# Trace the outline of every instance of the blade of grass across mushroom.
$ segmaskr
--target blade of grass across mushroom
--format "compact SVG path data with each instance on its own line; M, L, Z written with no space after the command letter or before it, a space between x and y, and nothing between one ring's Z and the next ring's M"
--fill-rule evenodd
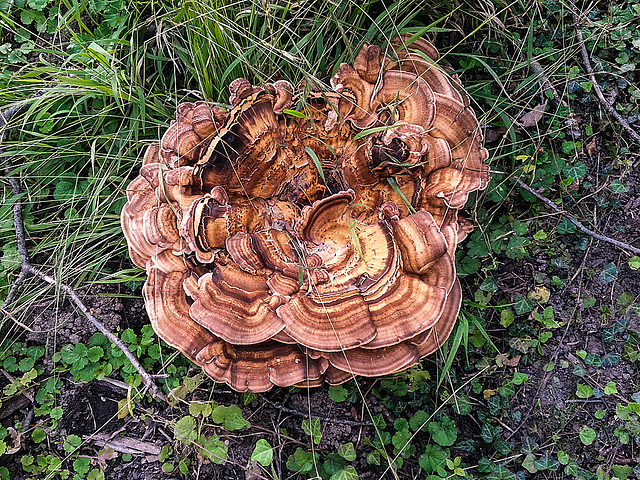
M411 204L405 195L401 190L400 188L393 177L387 177L387 179L386 179L388 183L393 189L401 198L411 213L416 213L416 210Z
M318 157L314 151L309 147L305 145L304 149L307 154L311 157L317 170L320 177L323 183L327 188L330 194L331 192L328 186L326 180L322 166L320 161Z
M369 135L373 133L382 132L384 132L390 129L396 128L396 125L384 125L384 126L368 128L361 131L352 138L354 142Z
M307 119L309 117L308 116L301 112L296 110L284 109L283 112L285 114L293 116L297 118L303 119Z
M349 221L349 225L348 229L353 239L354 245L360 257L368 268L368 265L363 253L358 235L356 231L356 224L355 220L351 219Z

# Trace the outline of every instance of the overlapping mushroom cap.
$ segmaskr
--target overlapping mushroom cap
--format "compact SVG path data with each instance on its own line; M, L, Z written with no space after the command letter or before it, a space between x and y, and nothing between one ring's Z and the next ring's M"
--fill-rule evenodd
M229 111L207 102L183 103L159 144L148 147L139 176L129 186L121 220L132 260L149 274L143 294L154 329L163 339L203 367L207 374L239 391L266 391L274 385L315 386L323 382L340 383L356 375L373 376L390 374L409 367L439 348L453 329L461 301L461 290L455 274L454 249L469 229L458 221L457 210L464 205L470 192L487 187L489 175L478 122L458 79L439 66L437 50L423 38L407 46L408 36L392 38L389 57L379 47L365 44L352 65L342 64L331 81L332 90L313 90L306 95L284 80L259 88L242 78L232 81Z

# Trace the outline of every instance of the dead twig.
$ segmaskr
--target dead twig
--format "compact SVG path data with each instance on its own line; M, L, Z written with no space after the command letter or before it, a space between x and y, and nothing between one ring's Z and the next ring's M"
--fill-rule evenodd
M605 98L596 80L589 55L586 48L581 28L582 23L580 20L574 0L569 0L570 3L574 26L576 31L576 37L578 41L584 65L595 92L600 102L608 113L614 117L630 135L636 143L640 143L640 135L633 129L625 118L617 112L617 111Z
M618 247L636 254L640 254L640 249L626 243L596 233L586 227L571 215L561 209L550 200L534 190L520 179L516 177L513 177L519 186L535 196L553 210L566 218L584 233L594 238L614 245Z
M543 66L541 65L539 61L534 58L529 59L525 57L525 60L529 60L529 66L537 76L536 78L541 87L543 92L547 92L550 94L552 102L556 103L568 108L568 104L564 101L559 93L548 77ZM520 52L522 52L523 48L522 41L518 40L514 40Z
M95 444L101 448L108 447L115 451L122 453L126 453L134 455L148 454L149 455L159 455L163 444L147 442L131 437L119 437L112 434L104 433L95 433L95 434L84 436L84 442Z
M6 300L0 308L4 309L14 299L21 283L26 279L28 275L32 275L44 282L57 287L66 293L77 307L92 324L122 351L142 378L144 384L152 396L166 401L166 397L159 389L151 377L144 369L126 345L118 338L99 320L90 312L73 288L63 283L59 282L54 278L41 272L32 266L29 259L22 211L22 204L20 200L21 188L17 179L13 177L8 177L15 199L13 206L13 220L17 245L21 263L20 274L13 283ZM23 106L15 106L0 113L0 158L3 153L2 144L8 123L13 115L19 112ZM10 169L6 168L8 174Z

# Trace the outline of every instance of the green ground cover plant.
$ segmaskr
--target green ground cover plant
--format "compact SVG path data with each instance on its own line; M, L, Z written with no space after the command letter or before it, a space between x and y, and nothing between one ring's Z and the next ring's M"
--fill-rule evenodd
M600 90L632 127L638 129L640 38L640 1L576 4L582 27L576 27L570 3L560 1L480 2L268 2L72 0L0 0L0 109L23 107L10 122L2 147L3 190L0 211L0 300L4 299L21 271L11 207L20 200L33 264L79 292L148 371L160 376L156 380L169 402L153 400L126 356L102 334L92 332L58 288L28 278L16 299L0 309L0 478L72 479L131 478L132 472L152 478L291 478L339 480L358 478L488 479L567 478L579 480L631 479L640 477L640 385L637 374L640 351L638 256L595 240L512 181L519 178L595 231L638 246L640 191L638 147L600 104L579 52L575 28L581 28ZM457 254L457 268L464 285L464 305L455 330L440 352L404 373L381 379L364 379L308 391L292 388L261 394L238 394L212 382L154 335L141 308L142 271L131 267L119 222L126 186L139 168L142 152L168 125L179 102L202 99L226 103L228 82L241 75L258 85L281 78L296 83L308 78L326 83L340 61L351 61L364 40L381 43L400 31L431 37L467 87L491 154L492 184L470 200L466 211L476 227ZM24 192L16 197L6 179L18 178ZM114 443L95 443L94 437L107 433Z

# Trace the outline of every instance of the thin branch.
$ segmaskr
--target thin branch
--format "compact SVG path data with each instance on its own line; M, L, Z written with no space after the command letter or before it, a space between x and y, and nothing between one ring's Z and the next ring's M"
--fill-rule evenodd
M570 3L576 35L580 48L582 59L589 78L600 102L608 113L614 117L631 136L637 143L640 143L640 135L632 128L628 122L605 98L596 80L594 71L592 67L590 58L587 51L582 33L581 27L582 23L579 18L577 9L574 0L569 0Z
M554 86L549 79L544 70L541 64L536 60L531 59L530 63L530 67L538 76L537 78L544 92L549 92L555 102L564 106L568 107L567 103L563 100Z
M561 214L577 227L580 230L586 234L598 240L610 243L618 247L632 252L636 254L640 254L640 249L620 241L596 233L586 227L571 215L561 209L554 203L550 200L534 190L520 179L516 177L513 177L519 186L535 196L550 208L556 212Z
M22 283L27 277L26 273L21 270L17 278L14 280L5 300L0 308L4 309L7 306L11 304L14 298L17 294Z
M310 414L307 412L302 412L279 405L265 398L262 399L272 407L282 411L288 413L303 417L312 418L317 418L322 421L337 424L343 424L353 426L373 426L373 423L368 421L356 421L345 419L334 418Z
M543 92L547 92L551 95L551 99L554 104L560 104L565 107L569 106L562 98L555 87L550 80L546 73L544 68L539 61L534 58L529 59L529 58L522 57L529 61L529 66L537 75L537 80L541 87ZM516 39L514 41L522 55L523 49L522 41Z
M144 369L127 346L118 338L99 320L93 316L73 288L63 283L59 282L54 278L39 271L31 265L26 244L26 237L22 212L22 204L20 200L21 189L17 178L9 177L12 190L16 199L13 205L13 217L17 247L21 262L21 271L1 308L5 308L15 296L18 287L29 274L51 285L56 286L66 293L89 321L114 344L122 351L142 378L143 383L149 390L152 396L166 401L166 397L159 389L151 377ZM23 106L15 106L0 113L0 158L3 152L1 143L6 132L7 125L13 115L20 111Z
M17 242L17 247L22 265L29 265L29 261L25 238L26 238L22 213L22 205L19 199L19 195L21 194L21 190L20 185L17 179L11 177L9 180L16 199L15 203L13 205L13 219Z

